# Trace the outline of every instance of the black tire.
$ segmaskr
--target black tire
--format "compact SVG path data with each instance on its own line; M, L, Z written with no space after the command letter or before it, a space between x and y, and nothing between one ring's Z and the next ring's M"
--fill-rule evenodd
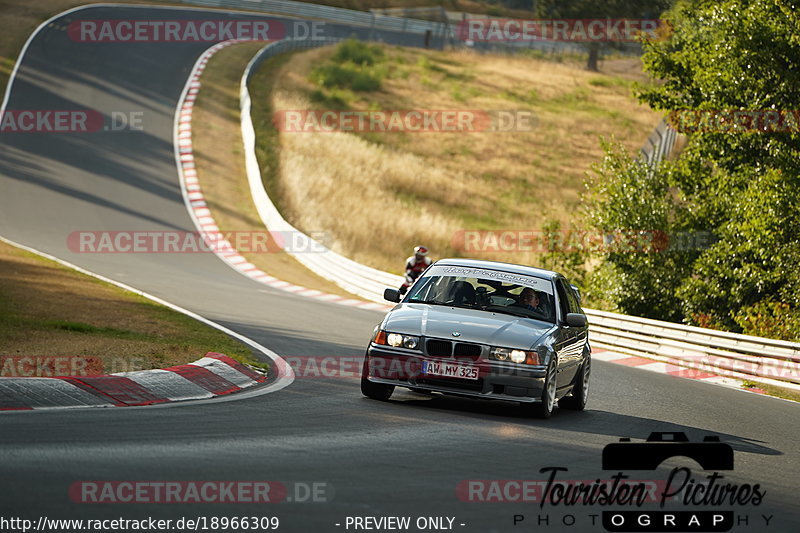
M557 383L556 378L556 364L555 359L551 359L547 369L544 385L540 402L534 403L522 403L521 406L524 413L528 416L544 419L550 419L555 408Z
M364 364L362 369L361 390L362 394L368 398L381 401L385 401L389 399L393 393L396 386L370 382L367 378L368 376L368 359L365 358Z
M581 411L585 409L587 401L589 389L589 382L591 370L591 362L588 357L576 375L571 395L563 398L559 402L559 406L566 409Z

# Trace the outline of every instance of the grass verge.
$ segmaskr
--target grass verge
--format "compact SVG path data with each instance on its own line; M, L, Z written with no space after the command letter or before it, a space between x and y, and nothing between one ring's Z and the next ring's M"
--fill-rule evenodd
M800 392L773 385L758 383L749 381L745 381L741 386L745 389L758 389L763 391L768 395L797 402L800 402Z
M19 375L19 357L89 359L100 362L99 372L116 372L160 368L195 361L209 351L224 353L240 361L264 368L254 357L249 347L213 328L145 298L4 243L0 243L0 358L3 378Z

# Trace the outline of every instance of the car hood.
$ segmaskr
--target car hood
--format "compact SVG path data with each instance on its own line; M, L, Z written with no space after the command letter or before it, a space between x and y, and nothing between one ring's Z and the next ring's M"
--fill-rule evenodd
M528 349L538 344L543 337L556 326L545 322L498 313L477 310L420 304L402 304L385 317L383 327L386 331L434 338L438 338L513 348ZM458 337L453 336L454 331L460 333Z

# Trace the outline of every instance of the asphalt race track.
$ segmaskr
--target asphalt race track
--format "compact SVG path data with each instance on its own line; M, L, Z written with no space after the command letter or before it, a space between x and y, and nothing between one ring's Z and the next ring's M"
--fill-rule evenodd
M347 531L347 517L411 516L412 532L418 517L454 517L453 530L468 532L511 531L605 531L589 517L620 506L574 506L460 501L455 489L465 480L545 480L541 467L567 467L558 479L589 480L612 477L601 468L602 447L623 437L646 438L651 431L684 432L694 441L716 434L735 449L735 466L722 480L739 486L759 484L765 494L760 505L680 506L678 510L709 509L733 511L737 521L732 531L768 531L778 533L800 530L796 490L800 472L797 441L800 409L791 402L595 361L588 411L580 413L558 411L550 421L521 418L513 405L397 392L388 404L361 398L357 379L299 379L276 393L234 401L154 408L10 412L0 414L0 517L99 518L279 516L281 531ZM74 19L194 19L247 18L222 12L105 6L69 13L39 32L22 59L6 109L95 109L108 117L113 112L143 112L143 130L78 133L0 133L0 235L170 301L247 336L283 356L360 356L381 314L313 300L266 287L241 275L211 254L75 254L66 247L70 232L85 230L194 230L180 191L173 146L174 109L193 62L211 43L87 43L70 40L64 28ZM288 487L290 499L279 503L99 504L73 502L68 491L73 482L88 481L277 481ZM635 479L666 479L672 463L654 472L628 472ZM419 36L383 33L383 41L418 45ZM305 486L323 487L324 501L304 502ZM710 473L691 463L693 476L700 482ZM347 35L359 31L330 25L330 34ZM525 516L515 527L514 515Z

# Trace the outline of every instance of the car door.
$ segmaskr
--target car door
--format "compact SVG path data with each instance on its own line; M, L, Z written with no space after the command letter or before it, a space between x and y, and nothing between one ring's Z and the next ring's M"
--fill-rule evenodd
M571 383L580 366L583 346L581 339L581 328L572 327L566 324L566 313L581 312L577 298L572 292L571 287L564 278L558 277L555 281L558 298L558 328L559 341L556 348L559 359L559 368L558 387L562 387Z
M576 348L578 356L577 362L578 366L583 363L583 354L588 344L588 334L589 336L588 325L580 328L571 328L576 330L575 340L577 345ZM570 284L565 280L569 303L570 311L572 313L577 313L585 315L585 313L581 307L580 302L580 296L576 288Z

